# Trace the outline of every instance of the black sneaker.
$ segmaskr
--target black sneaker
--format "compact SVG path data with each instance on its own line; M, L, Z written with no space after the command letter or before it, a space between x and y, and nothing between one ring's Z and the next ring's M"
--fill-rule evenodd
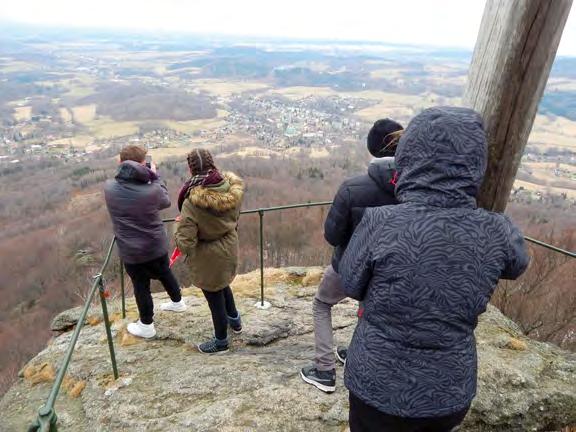
M197 346L199 352L207 354L217 354L224 353L229 351L229 346L228 341L221 341L214 338Z
M343 364L345 364L347 356L347 347L338 346L336 350L336 356L337 360L341 362Z
M328 371L321 371L317 370L314 366L309 366L301 369L301 376L304 381L316 387L320 390L327 393L333 393L336 389L336 376L335 369Z

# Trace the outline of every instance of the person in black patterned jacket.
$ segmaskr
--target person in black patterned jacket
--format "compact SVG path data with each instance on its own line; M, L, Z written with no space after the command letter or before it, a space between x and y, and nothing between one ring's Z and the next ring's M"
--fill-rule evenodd
M364 312L357 325L348 353L344 381L350 393L350 432L369 431L450 431L462 422L476 393L477 359L474 331L480 314L484 312L499 279L516 279L526 270L529 260L522 233L506 216L477 208L476 197L484 176L487 162L487 144L482 120L479 114L468 108L438 107L425 110L411 121L399 142L396 155L398 205L367 209L351 239L339 267L346 295L364 302Z

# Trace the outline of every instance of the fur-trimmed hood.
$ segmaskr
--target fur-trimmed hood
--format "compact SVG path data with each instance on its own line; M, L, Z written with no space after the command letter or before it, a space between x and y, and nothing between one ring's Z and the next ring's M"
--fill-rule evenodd
M210 209L219 212L225 212L239 207L242 201L244 192L244 181L238 176L231 172L225 172L221 174L224 178L224 183L217 185L191 187L188 198L193 205L205 209Z
M231 172L222 173L223 180L217 184L202 186L196 186L190 189L188 197L184 200L180 221L176 223L175 242L180 251L188 257L187 262L190 270L189 274L191 283L196 286L208 291L218 291L230 284L235 277L238 264L239 245L237 227L244 190L243 180Z

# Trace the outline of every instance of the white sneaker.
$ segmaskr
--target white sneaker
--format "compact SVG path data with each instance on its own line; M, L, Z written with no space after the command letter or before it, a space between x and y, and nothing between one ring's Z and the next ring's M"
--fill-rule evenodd
M151 338L156 335L156 331L154 325L154 323L150 324L143 324L139 319L137 322L128 324L127 331L131 334L138 337L145 338Z
M163 311L182 312L186 310L187 309L187 305L185 303L183 299L180 300L182 301L176 302L172 302L172 301L160 304L160 309Z

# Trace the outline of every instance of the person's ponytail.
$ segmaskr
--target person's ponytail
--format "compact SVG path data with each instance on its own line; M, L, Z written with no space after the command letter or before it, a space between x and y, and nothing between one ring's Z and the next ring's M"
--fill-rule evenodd
M381 154L386 155L391 155L395 154L398 143L405 129L401 129L390 133L384 137L384 145L381 151Z

